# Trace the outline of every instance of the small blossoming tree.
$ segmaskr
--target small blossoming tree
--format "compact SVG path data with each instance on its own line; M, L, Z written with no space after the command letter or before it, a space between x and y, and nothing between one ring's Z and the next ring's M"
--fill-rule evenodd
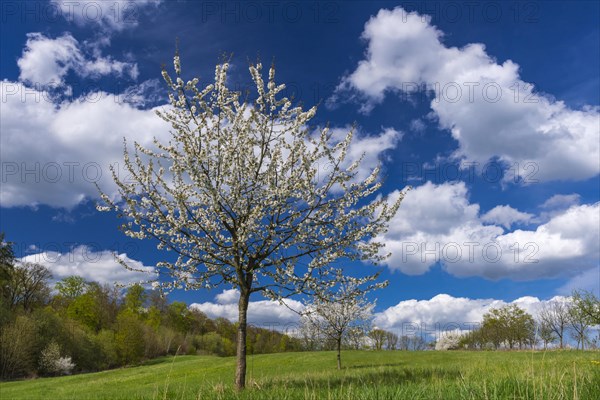
M435 343L435 350L455 350L460 348L461 339L463 338L464 334L458 331L449 331L447 332L443 332L438 338Z
M343 274L331 264L339 258L379 261L387 257L380 252L382 245L374 239L385 231L401 200L391 203L381 197L371 199L380 187L377 168L362 182L357 177L360 159L350 163L345 159L353 136L351 131L342 142L332 143L327 127L314 135L307 125L316 112L315 106L306 111L279 94L286 86L275 84L275 68L269 69L268 82L264 82L260 63L249 67L257 93L255 100L242 99L240 93L230 90L227 85L228 63L216 66L214 82L203 88L198 88L198 78L187 82L182 81L179 55L174 60L175 80L164 70L163 76L169 88L170 106L157 114L172 126L171 139L167 144L154 140L155 149L145 148L135 142L133 155L126 147L123 161L130 179L120 179L116 171L112 171L119 192L117 196L102 195L105 205L99 206L99 210L112 210L127 218L121 229L132 238L157 240L158 248L169 250L176 254L176 259L158 263L157 268L164 275L159 283L164 290L213 288L226 283L240 291L237 354L236 386L239 390L245 386L247 312L250 295L257 292L278 301L298 293L310 294L323 287L333 287Z
M370 330L375 302L369 302L365 296L369 290L386 286L387 282L378 283L361 288L361 284L378 277L374 275L366 278L358 279L340 278L341 282L336 291L317 292L311 301L306 306L302 316L302 326L305 331L310 332L312 336L318 340L331 341L335 344L335 348L337 352L337 369L342 369L341 356L341 349L343 341L349 342L351 336L359 336L364 339Z
M61 357L60 352L60 347L56 342L52 341L42 351L40 356L39 365L40 372L47 375L70 375L75 365L69 356Z

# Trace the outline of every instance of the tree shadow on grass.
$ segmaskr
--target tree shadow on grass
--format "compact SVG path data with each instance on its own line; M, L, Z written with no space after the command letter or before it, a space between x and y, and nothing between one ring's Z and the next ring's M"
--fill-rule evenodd
M393 367L406 366L407 362L397 362L397 363L375 364L366 364L354 365L343 367L341 368L344 369L352 370L355 369L371 368L384 367Z
M138 366L149 366L163 364L177 363L183 361L189 360L189 357L180 355L174 356L169 356L171 355L167 356L163 356L152 359L146 360L138 364Z
M148 366L162 364L173 362L173 358L164 356L163 357L153 358L155 359L146 360L140 363L138 366Z
M291 389L296 388L329 389L333 387L351 386L359 386L400 385L404 383L429 381L434 380L446 380L457 379L461 376L459 370L450 370L438 368L406 368L394 368L383 370L368 372L363 372L358 375L344 375L336 376L335 374L323 376L309 376L295 378L291 377L270 380L262 383L262 388L277 388L286 387ZM375 367L380 367L386 365L376 365ZM359 368L363 366L355 366Z

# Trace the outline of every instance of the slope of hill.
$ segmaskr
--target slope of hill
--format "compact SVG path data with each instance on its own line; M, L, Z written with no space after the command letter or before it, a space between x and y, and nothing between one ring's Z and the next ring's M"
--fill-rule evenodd
M140 366L80 375L0 383L0 396L1 400L18 399L95 399L227 399L231 398L252 399L310 399L333 398L358 399L460 399L464 398L485 399L597 399L600 391L600 353L575 351L535 352L462 352L347 351L343 353L344 368L340 371L335 370L335 356L333 352L282 353L251 356L248 361L248 389L240 395L233 391L232 384L235 361L234 357L190 356L166 357L152 361Z

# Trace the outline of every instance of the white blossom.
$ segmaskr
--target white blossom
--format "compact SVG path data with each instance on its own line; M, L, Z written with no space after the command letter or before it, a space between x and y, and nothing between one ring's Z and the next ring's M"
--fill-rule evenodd
M444 332L440 335L436 341L435 346L435 350L454 350L460 348L460 342L465 333L457 331L447 331L449 332Z
M129 177L121 180L114 170L113 177L119 188L120 200L102 196L104 204L97 206L100 211L114 210L127 219L121 229L132 238L157 240L157 248L174 252L178 258L159 263L164 289L213 287L225 281L249 292L260 291L276 300L299 292L312 292L324 277L334 280L339 276L331 265L337 259L383 260L379 250L383 245L374 238L385 231L401 200L391 205L381 196L366 202L380 187L377 168L364 182L354 182L356 163L347 168L341 168L353 135L351 131L343 141L331 143L327 127L316 138L306 126L317 111L314 106L307 111L292 106L290 100L277 96L285 86L275 84L275 68L270 68L267 86L263 80L261 63L249 67L259 96L253 102L241 100L239 94L226 86L228 63L216 65L214 82L199 90L197 77L184 85L180 77L180 61L177 55L173 61L177 76L174 81L165 70L162 74L170 88L171 107L159 112L159 116L172 125L172 139L167 143L155 142L155 150L134 143L134 153L125 147L124 161ZM325 161L329 164L325 176L318 165Z
M357 180L357 163L346 167L345 159L352 137L351 130L344 140L333 142L327 128L315 135L308 125L316 112L316 106L306 111L280 95L285 86L275 84L275 67L270 67L267 85L262 78L262 64L251 65L249 69L256 88L256 98L252 100L227 88L228 63L215 66L214 82L198 89L198 78L184 83L181 78L180 61L177 55L174 61L176 80L163 70L163 76L170 90L169 97L170 105L157 114L172 126L171 140L164 144L155 139L152 150L134 142L133 151L125 144L124 163L128 177L122 180L113 169L113 178L118 186L120 199L112 199L105 195L99 210L111 209L126 219L121 228L128 237L155 240L159 249L172 252L156 266L163 276L157 282L163 290L212 288L226 283L240 290L240 327L245 327L245 311L250 293L259 292L277 301L298 293L314 294L323 288L331 288L346 278L342 269L334 267L336 260L369 260L376 263L386 258L379 253L383 244L376 239L385 232L403 197L390 204L384 196L374 197L380 186L377 168L366 181Z

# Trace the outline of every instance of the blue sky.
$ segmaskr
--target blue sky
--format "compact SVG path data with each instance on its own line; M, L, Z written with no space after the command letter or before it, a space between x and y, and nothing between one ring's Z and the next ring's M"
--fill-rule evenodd
M427 320L422 314L406 316L406 308L436 310L440 320L460 319L494 303L516 301L528 307L578 288L600 291L599 253L600 141L599 99L600 85L599 6L597 2L331 2L301 2L123 1L56 1L2 2L0 74L2 78L0 228L15 245L18 256L48 264L57 279L75 272L104 282L137 280L140 276L121 270L109 253L125 254L133 264L149 269L164 256L150 243L130 241L117 230L118 218L94 211L97 194L92 182L108 185L108 166L122 159L122 137L145 142L163 128L151 110L166 103L159 68L170 65L178 41L185 77L199 76L207 84L223 55L231 56L230 82L240 88L249 87L248 61L276 62L278 81L288 84L287 92L307 106L321 103L314 122L343 130L356 123L359 134L352 146L371 155L365 169L381 162L386 175L382 193L393 195L409 184L413 187L385 239L393 255L381 271L391 285L377 293L380 324L387 327L409 320ZM210 316L230 316L232 292L174 293L171 298L201 304ZM265 316L253 315L256 320L292 318L263 301Z

